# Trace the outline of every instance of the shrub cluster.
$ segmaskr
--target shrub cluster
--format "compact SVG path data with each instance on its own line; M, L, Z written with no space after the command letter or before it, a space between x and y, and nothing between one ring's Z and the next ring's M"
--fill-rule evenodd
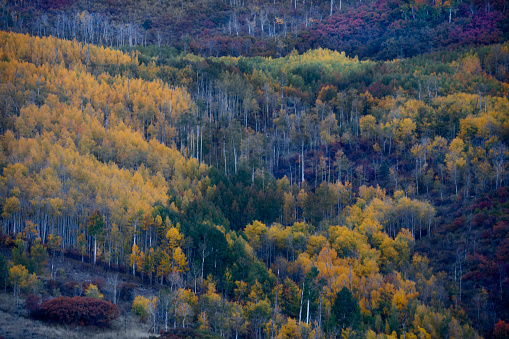
M74 296L76 297L60 297L44 302L41 306L38 313L38 318L48 321L63 324L67 324L85 326L95 326L104 327L119 316L119 312L118 308L115 304L102 300L86 297Z
M193 338L214 339L218 337L211 333L191 328L178 328L176 329L171 329L167 331L161 331L159 339L182 339Z
M128 282L126 282L121 284L120 289L120 299L124 301L131 302L134 300L133 292L138 286L137 284Z
M80 294L80 284L77 282L73 280L65 283L62 288L62 294L72 297L77 295Z
M39 298L34 294L29 294L26 299L25 304L25 309L27 309L30 313L32 315L37 314L37 311L38 313L40 307L39 302Z

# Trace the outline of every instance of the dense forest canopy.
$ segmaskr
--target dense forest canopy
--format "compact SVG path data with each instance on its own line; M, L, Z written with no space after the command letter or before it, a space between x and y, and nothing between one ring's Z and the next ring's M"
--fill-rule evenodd
M424 53L470 45L498 43L505 41L509 36L508 5L506 0L479 1L396 0L364 1L340 0L150 0L18 0L1 2L0 7L2 29L45 36L50 35L67 39L76 39L82 42L112 46L145 46L149 45L166 46L204 56L276 56L287 55L295 49L301 53L319 47L345 51L348 56L384 60L414 56Z
M130 303L128 308L156 331L169 330L206 337L307 338L351 337L386 338L503 338L509 334L509 225L509 83L509 53L506 2L302 1L126 1L120 7L118 1L23 1L1 2L0 63L0 242L9 251L8 262L0 254L0 275L17 298L26 293L55 296L55 285L64 296L39 305L37 296L27 298L33 316L66 324L58 315L81 305L103 305L82 297L110 300L103 318L84 317L81 323L106 325L120 315L114 304ZM151 293L129 298L129 281L117 295L118 280L77 287L54 270L58 254L123 274L123 279L141 284Z

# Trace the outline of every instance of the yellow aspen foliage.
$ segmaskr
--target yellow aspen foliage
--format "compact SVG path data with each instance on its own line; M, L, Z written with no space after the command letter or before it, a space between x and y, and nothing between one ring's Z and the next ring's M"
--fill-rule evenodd
M35 273L33 273L29 275L28 278L26 285L25 284L24 289L27 291L31 291L31 293L37 293L37 291L41 289L42 285L41 281L40 281Z
M407 299L410 300L414 299L419 296L419 292L416 291L416 282L408 279L403 279L400 274L399 271L396 275L399 286L404 292Z
M297 199L298 206L303 210L307 201L308 197L308 196L307 192L303 189L301 189L298 194Z
M174 252L173 254L174 268L173 266L174 271L181 273L186 272L188 269L188 264L187 259L180 247L177 247Z
M382 229L382 226L378 220L373 214L374 212L372 208L367 208L365 217L357 228L357 231L362 234L368 237L372 237L373 235Z
M354 270L358 276L368 276L378 272L379 270L379 265L380 253L379 251L368 246L363 246L360 251L360 258L354 261L353 268L354 266Z
M180 288L179 291L179 298L180 298L191 306L194 307L197 305L198 301L198 296L195 295L193 291L188 289L184 289Z
M283 210L283 214L284 220L286 225L292 224L294 222L295 208L295 199L292 193L290 192L286 192L282 195L284 196Z
M337 251L338 256L342 257L346 257L355 256L359 251L362 244L367 242L367 238L363 235L345 226L333 226L329 228L329 240L333 249Z
M402 229L398 234L395 239L394 244L394 248L398 254L398 263L399 267L410 261L410 255L414 242L414 238L408 229Z
M161 258L157 267L157 276L161 277L161 279L165 279L164 278L168 273L172 272L172 257L171 257L165 252L160 252L161 256Z
M286 248L287 240L290 235L290 229L289 227L283 228L282 224L274 223L268 229L267 233L267 237L269 241L275 243L275 244L277 248L282 250Z
M181 236L177 228L173 227L167 231L166 236L166 237L168 241L168 245L170 253L174 253L172 252L180 245L181 237Z
M130 255L130 264L133 270L133 275L135 275L135 269L139 259L140 254L140 250L136 244L133 244L132 249L132 251Z
M378 308L381 301L381 296L382 296L380 291L376 289L373 289L370 294L371 300L371 304L372 308Z
M381 188L378 184L376 187L363 185L359 188L359 197L368 203L369 203L375 198L382 200L386 197L386 190Z
M142 272L144 268L146 258L144 252L142 251L140 251L140 253L138 257L137 258L136 263L136 267L138 270L138 271Z
M149 314L149 306L150 300L142 296L139 295L135 297L135 298L132 305L132 312L136 315L140 316L143 322L144 321L145 321Z
M395 304L398 310L401 311L406 309L408 305L409 300L408 302L407 296L404 290L400 288L400 289L397 290L393 297L393 301Z
M154 249L151 247L148 252L146 256L145 255L145 259L143 262L143 269L150 277L151 280L153 274L155 270L155 256L154 258L155 253Z
M206 312L204 311L198 315L198 321L199 329L202 331L206 331L210 330L209 320Z
M21 211L21 205L19 199L16 197L9 197L5 202L3 208L2 217L8 219L12 216Z
M256 250L259 250L261 245L261 240L264 235L268 232L268 229L266 225L260 222L255 220L252 224L247 225L244 231L251 247Z
M248 284L246 282L242 281L235 281L236 288L235 286L234 292L237 302L242 302L245 298L246 297L249 290L248 288Z
M37 225L35 224L31 221L27 221L26 224L26 226L24 230L26 238L29 239L34 239L39 238L39 235L37 229Z
M335 264L337 260L337 253L334 249L327 246L324 246L320 252L317 259L317 266L320 273L322 275L326 278L330 278L333 275L334 271Z
M97 286L93 284L90 284L86 290L85 294L88 297L99 299L103 299L104 298L103 294L101 294Z
M361 298L361 299L359 302L360 311L363 316L372 316L372 314L368 307L369 307L369 304L367 300L363 298Z
M281 328L278 338L285 339L294 339L301 338L302 333L301 332L296 320L293 318L288 317L286 324L284 324Z
M255 280L255 284L252 285L248 296L248 300L252 302L257 302L261 299L263 295L263 291L262 286L258 281L259 280Z
M311 257L312 257L320 252L322 248L328 245L326 237L322 235L318 234L319 235L311 235L308 239L307 244L306 251L310 258Z
M370 139L374 137L376 132L376 119L374 116L370 115L366 115L362 117L361 117L359 121L360 128L361 132L361 137L366 140Z
M417 335L419 339L430 339L432 338L430 334L423 328L419 326L417 326L418 333Z
M481 64L479 58L477 54L470 54L466 56L461 60L461 68L464 73L468 75L478 75L482 70Z
M50 247L53 252L56 252L61 250L62 237L51 234L48 237L48 242Z
M180 302L177 308L177 314L180 319L182 327L185 327L192 319L194 312L193 313L193 308L189 303L185 302Z
M418 339L418 338L414 333L405 331L404 332L400 334L399 338L402 339L407 339L405 338L412 339Z
M311 269L313 265L313 263L309 255L305 252L299 254L295 263L299 269L300 269L306 274L311 271Z
M394 245L395 242L389 237L385 234L384 233L382 244L381 242L380 249L382 254L381 257L381 264L386 266L390 264L396 264L398 261L398 256L399 254Z
M78 237L78 248L79 252L82 256L82 259L87 250L87 246L86 248L87 242L84 234L81 233Z
M9 283L13 286L14 295L18 303L21 289L27 287L30 276L28 270L24 266L20 265L14 265L9 270Z

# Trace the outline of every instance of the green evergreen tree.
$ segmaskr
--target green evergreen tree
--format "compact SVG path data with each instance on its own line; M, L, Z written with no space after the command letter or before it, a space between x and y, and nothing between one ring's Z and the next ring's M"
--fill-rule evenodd
M4 256L0 254L0 282L3 282L4 284L4 290L6 290L7 285L8 271L7 260Z
M361 319L360 306L359 308L358 302L353 296L349 289L344 287L337 295L332 308L332 312L335 318L335 322L336 326L342 329L349 327L355 328Z

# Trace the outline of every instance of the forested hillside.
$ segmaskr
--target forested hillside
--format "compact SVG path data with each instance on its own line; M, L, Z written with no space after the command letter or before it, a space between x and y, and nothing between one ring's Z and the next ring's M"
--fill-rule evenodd
M264 47L259 52L204 49L193 33L174 44L161 24L138 15L134 1L107 34L104 18L83 12L70 16L67 8L119 8L115 2L4 2L2 28L62 38L0 32L0 196L2 248L9 249L8 262L0 255L0 275L16 298L32 293L26 300L34 317L53 322L105 326L120 314L113 304L124 304L156 333L164 329L163 337L208 336L256 338L318 338L341 337L396 338L452 338L505 337L509 335L508 274L508 236L509 46L504 42L505 3L470 4L470 12L458 10L469 4L444 3L433 17L426 4L407 4L405 16L397 20L388 18L406 4L293 1L293 18L305 18L305 26L283 34L302 43L288 44L282 36L287 19L265 28L253 23L253 44L283 43L286 51ZM54 270L55 258L61 255L120 274L125 286L117 294L118 280L92 284L67 280ZM386 28L406 24L400 29L415 37L409 27L424 32L430 27L459 32L431 48L405 40L408 45L376 50L392 33ZM180 6L182 13L199 20L190 10L213 5L240 14L250 8L245 3L152 1L150 6ZM96 301L66 298L83 296L111 300L100 320L89 314L74 320L63 317L59 307L99 307ZM349 17L383 20L384 24L358 23L378 30L355 40L357 27L350 33L340 25ZM117 40L123 15L143 23L145 31ZM246 26L235 36L218 25L210 28L215 39L244 39ZM287 8L277 2L253 4L260 10ZM47 26L42 25L38 13L44 10ZM369 9L389 16L372 18Z
M509 36L508 0L469 1L447 0L378 0L374 1L334 0L124 0L17 0L0 2L0 27L5 30L42 36L52 35L56 37L109 46L170 46L186 53L190 51L201 56L276 56L287 55L295 49L302 53L312 48L328 48L346 52L348 56L384 60L414 56L426 52L456 48L462 46L504 42Z

